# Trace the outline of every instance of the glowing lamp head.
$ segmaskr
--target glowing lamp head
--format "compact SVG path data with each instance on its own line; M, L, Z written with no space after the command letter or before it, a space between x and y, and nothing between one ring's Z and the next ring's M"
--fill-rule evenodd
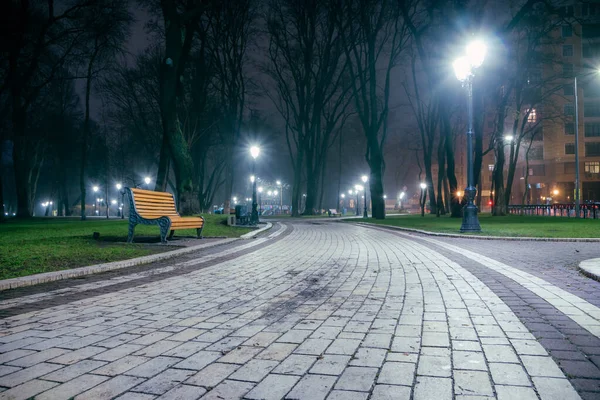
M253 184L254 183L256 179L254 175L252 175L250 176L250 180Z
M262 193L263 192L263 188L261 187L259 187L258 190L259 193Z
M385 199L387 199L387 195L384 194L383 197Z
M355 185L355 190L358 192L363 190L363 186L359 185Z
M400 200L401 199L405 196L405 192L401 192L399 196Z
M115 185L117 190L121 190L122 188L122 184L120 183L118 183Z
M272 191L268 191L267 194L269 196L273 195L272 194Z
M114 198L112 201L111 199L111 204L116 205L117 203L117 202Z
M465 81L471 74L471 66L468 57L464 56L454 61L453 66L454 71L456 76L459 81Z
M257 146L252 146L250 149L251 156L255 159L259 156L260 150L261 149Z
M93 192L98 192L99 188L98 186L93 186Z
M513 141L514 137L511 135L505 135L504 138L505 141L509 143Z
M345 198L345 194L342 193L340 196L342 199Z
M361 180L364 182L362 183L366 183L368 181L368 177L365 175L364 174L361 178Z
M146 177L145 176L144 181L146 184L150 184L151 181L150 177Z
M427 186L426 183L420 183L420 188L424 190L424 188L425 190Z
M273 190L273 195L276 196L278 195L278 191L276 189L274 192Z
M281 181L277 180L279 181L276 181L276 184L279 186L281 186Z
M485 58L487 51L487 47L482 40L474 40L467 46L466 53L469 61L472 68L477 68L481 66Z

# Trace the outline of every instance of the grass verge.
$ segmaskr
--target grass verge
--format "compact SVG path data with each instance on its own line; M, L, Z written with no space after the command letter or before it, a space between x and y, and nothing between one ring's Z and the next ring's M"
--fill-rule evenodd
M489 214L479 214L481 233L468 233L468 235L479 236L520 237L563 238L600 238L600 220L559 217L527 216L510 215L502 217L493 217ZM461 219L444 216L437 217L433 215L426 215L422 218L419 214L388 217L383 220L368 219L366 222L384 225L388 225L442 233L460 233Z
M128 220L113 220L91 219L84 221L68 218L34 218L29 220L20 220L12 219L0 225L0 280L84 266L133 258L173 250L174 246L162 246L148 243L160 243L158 226L137 225L135 232L135 239L147 243L127 244ZM237 237L253 229L230 227L223 224L227 217L218 215L206 215L203 233L204 237ZM193 229L176 231L175 236L196 236L196 231ZM101 234L99 240L95 240L91 237L95 231ZM199 239L198 244L203 243Z

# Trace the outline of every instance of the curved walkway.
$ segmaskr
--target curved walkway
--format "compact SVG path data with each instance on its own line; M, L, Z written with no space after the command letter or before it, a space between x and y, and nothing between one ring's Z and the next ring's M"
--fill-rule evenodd
M63 292L35 293L22 292L0 303L10 314L0 325L0 399L54 398L99 399L353 399L568 399L600 398L599 377L588 377L582 386L571 373L565 374L561 359L536 335L540 328L554 327L548 320L530 320L507 293L510 289L525 297L541 299L541 304L588 339L598 339L600 311L595 304L518 266L507 264L502 257L464 248L458 239L450 242L360 226L316 222L296 223L257 240L257 244L222 256L201 254L157 266L165 270L119 276L126 284L116 284L114 276L92 282L103 287L86 295L90 284L84 280L72 283L73 299ZM48 308L38 303L40 295L45 302L60 298L60 302ZM590 358L583 345L576 353Z

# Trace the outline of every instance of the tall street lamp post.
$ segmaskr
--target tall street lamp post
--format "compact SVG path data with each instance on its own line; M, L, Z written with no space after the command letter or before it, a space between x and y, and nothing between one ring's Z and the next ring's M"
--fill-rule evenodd
M366 184L368 180L368 177L365 175L364 174L361 178L361 179L364 184L364 207L363 218L368 218L367 209L367 198L366 196L367 186Z
M422 182L423 183L420 183L421 192L420 197L421 212L421 216L424 217L425 201L425 190L427 187L426 183Z
M577 75L574 78L574 99L575 107L574 105L575 121L575 146L575 191L574 195L575 205L575 214L576 218L580 218L580 181L579 148L578 142L579 130L578 107L578 96Z
M253 187L252 196L252 206L250 222L253 226L259 223L259 216L257 208L257 192L255 172L256 158L260 155L260 150L258 146L253 146L250 148L250 152L253 159L252 170L252 175L251 179Z
M359 208L359 194L363 189L364 188L360 185L355 185L356 199L357 204L356 205L356 216L358 216L360 215Z
M466 49L466 56L461 57L453 63L454 70L457 78L467 90L468 125L467 138L467 187L465 190L465 195L467 199L467 203L463 209L463 216L460 232L479 232L481 229L478 219L477 213L478 211L474 201L476 190L474 182L473 158L473 84L474 70L482 65L486 52L486 45L481 41L477 40L470 43Z
M279 214L283 214L283 208L282 210L283 204L283 189L282 182L279 180L276 181L277 186L279 186L280 190L279 189L280 199L280 203Z

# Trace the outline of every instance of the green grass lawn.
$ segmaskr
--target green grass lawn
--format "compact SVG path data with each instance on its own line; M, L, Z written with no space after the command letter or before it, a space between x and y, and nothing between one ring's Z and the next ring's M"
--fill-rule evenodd
M127 259L167 251L174 250L174 246L162 246L155 244L127 244L128 220L113 220L91 219L80 221L74 218L34 218L29 220L20 220L12 219L0 225L0 279L5 279L102 263ZM220 215L206 215L203 237L237 237L252 230L248 228L229 227L221 223L227 218ZM134 240L160 243L158 226L137 225ZM176 231L175 236L196 236L196 229ZM95 241L92 237L94 232L100 232L100 239ZM198 244L203 243L199 239Z
M600 238L600 219L580 219L561 217L523 216L512 215L501 217L493 217L489 214L480 214L479 219L481 227L481 233L470 233L469 235L512 237L543 237L566 238ZM444 233L460 233L461 219L444 216L437 217L433 215L426 215L422 217L418 215L389 216L384 220L367 219L367 222Z

